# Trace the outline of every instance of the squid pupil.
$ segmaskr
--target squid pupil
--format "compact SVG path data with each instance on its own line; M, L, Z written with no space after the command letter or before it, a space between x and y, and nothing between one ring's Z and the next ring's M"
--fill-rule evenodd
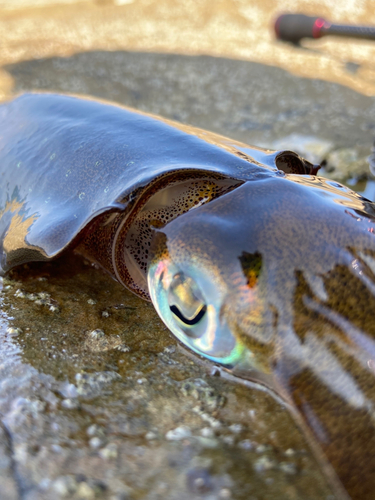
M193 326L197 324L203 317L205 314L207 309L206 305L203 306L195 317L191 319L186 318L181 312L178 308L177 306L173 305L170 308L171 312L177 316L180 320L189 326Z

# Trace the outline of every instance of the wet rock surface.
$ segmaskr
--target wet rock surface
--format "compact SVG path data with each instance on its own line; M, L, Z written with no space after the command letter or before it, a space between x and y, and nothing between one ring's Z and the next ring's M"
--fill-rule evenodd
M151 306L126 291L101 271L83 262L78 255L69 254L56 262L23 266L4 278L1 296L2 319L0 365L0 405L2 417L0 477L8 499L139 499L272 499L308 498L313 499L332 498L320 471L305 442L286 409L265 392L245 388L211 376L201 367L182 354ZM29 297L46 297L55 305L53 309Z

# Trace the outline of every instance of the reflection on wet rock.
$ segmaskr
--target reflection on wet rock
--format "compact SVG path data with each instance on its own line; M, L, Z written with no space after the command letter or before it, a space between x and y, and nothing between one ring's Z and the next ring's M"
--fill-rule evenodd
M310 498L320 500L329 494L325 481L285 409L265 393L253 392L228 384L216 377L208 378L205 372L179 352L151 307L130 294L98 270L90 269L72 255L52 264L32 265L26 270L18 269L5 279L1 297L3 311L0 400L5 413L5 424L13 451L18 480L25 489L32 488L42 500L91 497L103 499L144 497L187 500L210 497L243 499L258 498L261 490L266 496L289 500L291 494L302 499L309 491ZM88 335L98 329L104 330L104 338L115 339L130 347L129 353L114 349L98 351L87 349ZM26 294L49 293L62 307L58 316L31 301L24 308L25 298L13 296L19 288ZM180 440L167 439L179 426L187 429ZM269 469L255 466L261 458L261 463L271 460L274 466ZM16 336L6 333L7 328L19 328L23 331ZM12 500L13 482L9 479L7 490ZM86 303L95 290L96 305ZM289 478L294 464L296 472L291 486ZM102 318L102 310L112 311L110 317ZM74 331L66 329L74 316ZM5 457L13 456L5 450Z

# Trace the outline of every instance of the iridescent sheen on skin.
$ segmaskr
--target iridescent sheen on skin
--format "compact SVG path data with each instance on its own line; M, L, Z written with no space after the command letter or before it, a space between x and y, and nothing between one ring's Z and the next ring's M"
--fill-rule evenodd
M239 380L250 380L266 386L285 401L307 438L339 499L373 500L375 488L375 239L375 205L341 185L315 176L318 169L292 152L262 150L205 131L104 102L52 94L29 94L0 105L0 271L4 273L22 263L55 258L69 247L99 265L130 290L146 300L152 300L160 316L174 335L194 352L223 367Z
M246 183L195 211L184 214L156 231L154 242L154 257L149 267L148 280L152 300L164 322L182 342L197 353L221 365L236 376L265 384L287 402L314 448L319 442L318 456L339 498L372 499L375 486L375 423L375 374L373 369L375 357L375 323L373 319L375 304L375 234L374 205L339 184L309 176L286 175ZM171 312L168 291L174 275L182 274L194 280L207 307L207 318L203 318L192 328L200 328L205 319L207 324L202 330L202 342L185 332L178 317Z
M168 327L182 342L199 354L203 355L212 361L217 362L231 368L243 360L246 350L244 345L236 341L227 324L220 321L220 289L213 285L211 281L201 274L196 276L193 268L189 274L194 277L197 283L203 285L209 299L206 312L199 325L202 330L202 335L196 338L188 335L190 328L171 312L167 294L174 275L177 274L177 270L169 260L161 260L151 264L148 274L149 288L152 300L158 313ZM196 330L196 326L192 329Z

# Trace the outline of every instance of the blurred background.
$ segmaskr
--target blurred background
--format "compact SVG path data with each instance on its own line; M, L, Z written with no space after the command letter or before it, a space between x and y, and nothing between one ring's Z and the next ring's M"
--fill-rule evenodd
M266 0L262 2L247 0L87 0L0 0L0 99L5 99L15 93L28 90L59 91L97 96L218 132L249 143L276 148L282 147L295 148L314 162L327 161L325 174L350 183L363 192L370 177L367 160L375 132L375 42L335 37L327 37L317 40L304 39L299 47L275 40L274 23L278 15L285 12L301 12L324 17L331 22L368 25L375 24L375 14L370 0L350 1L338 4L328 0ZM365 193L372 196L373 190Z

